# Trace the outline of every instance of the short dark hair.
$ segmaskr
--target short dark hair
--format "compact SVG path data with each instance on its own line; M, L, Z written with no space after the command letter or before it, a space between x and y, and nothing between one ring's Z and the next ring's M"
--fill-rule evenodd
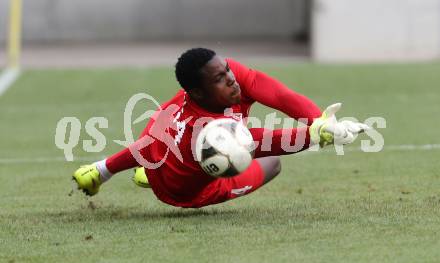
M216 54L215 52L209 49L205 48L193 48L186 51L179 57L177 62L175 66L175 76L181 87L188 91L195 88L199 88L201 83L201 78L202 76L200 71L202 67L206 65Z

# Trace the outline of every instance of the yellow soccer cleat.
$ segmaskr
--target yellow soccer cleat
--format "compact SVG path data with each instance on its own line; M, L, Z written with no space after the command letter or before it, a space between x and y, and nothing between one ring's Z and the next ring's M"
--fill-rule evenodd
M95 164L89 164L91 165L86 165L82 166L74 172L73 176L73 180L76 182L77 186L78 189L83 191L86 195L92 196L98 193L100 185L102 184L100 177L100 174Z
M146 175L144 167L139 167L134 170L135 173L132 179L135 184L140 187L147 188L151 188L150 183L149 185L148 179Z

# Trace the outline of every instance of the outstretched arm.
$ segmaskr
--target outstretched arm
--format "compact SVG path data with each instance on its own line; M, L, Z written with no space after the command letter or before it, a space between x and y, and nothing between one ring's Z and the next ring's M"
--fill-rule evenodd
M269 107L273 108L280 111L297 120L300 119L307 119L307 125L311 125L313 119L321 117L321 112L318 106L308 98L288 88L286 85L262 72L250 69L243 65L231 59L226 59L237 80L241 85L243 93L251 99Z
M256 146L254 157L258 158L270 156L276 156L292 154L302 151L310 147L310 140L309 127L300 127L302 128L278 129L273 130L262 128L253 128L249 129L255 142Z
M317 105L308 98L290 89L279 81L261 72L256 71L254 83L249 90L249 94L254 100L259 102L264 105L278 110L297 120L300 119L306 119L308 120L303 122L310 126L314 119L320 117L321 112Z

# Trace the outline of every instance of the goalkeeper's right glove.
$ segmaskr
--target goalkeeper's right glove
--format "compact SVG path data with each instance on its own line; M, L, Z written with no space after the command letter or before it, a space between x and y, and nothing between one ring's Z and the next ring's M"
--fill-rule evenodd
M321 148L330 144L343 145L351 143L355 140L355 135L356 135L370 128L366 124L350 121L346 121L338 122L336 118L335 114L341 107L342 103L337 103L327 107L324 111L320 118L316 119L312 124L309 129L310 136L312 144L319 144Z

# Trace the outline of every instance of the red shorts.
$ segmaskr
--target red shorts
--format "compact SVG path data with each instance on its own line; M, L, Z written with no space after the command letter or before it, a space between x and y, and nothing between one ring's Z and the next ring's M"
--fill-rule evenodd
M190 200L181 201L164 194L167 191L162 191L158 185L151 184L152 188L158 199L168 204L175 206L189 208L198 208L223 202L251 193L263 185L264 179L264 173L258 161L254 160L253 161L250 166L242 173L236 176L228 178L220 178L212 181L205 186L195 197Z

